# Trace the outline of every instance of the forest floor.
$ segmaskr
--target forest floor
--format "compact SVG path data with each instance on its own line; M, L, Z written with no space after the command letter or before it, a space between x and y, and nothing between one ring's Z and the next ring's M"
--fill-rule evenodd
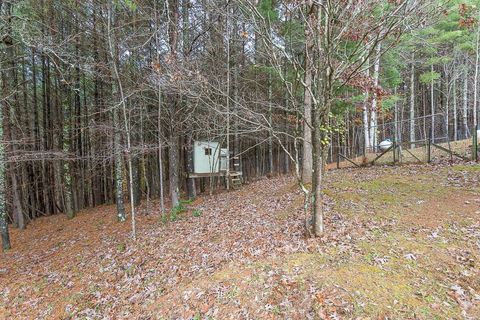
M228 193L200 197L173 221L165 222L155 213L139 217L137 242L130 240L130 223L115 223L115 206L104 206L82 212L70 222L60 215L37 219L24 231L12 230L13 249L0 255L0 318L15 319L248 319L480 319L480 164L438 164L334 170L328 172L325 190L326 235L319 239L306 239L304 232L304 216L302 212L302 197L292 177L265 178Z

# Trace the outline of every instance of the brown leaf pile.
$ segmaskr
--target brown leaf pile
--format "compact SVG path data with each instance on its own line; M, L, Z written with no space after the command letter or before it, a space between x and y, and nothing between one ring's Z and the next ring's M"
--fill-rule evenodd
M115 223L115 206L104 206L82 212L73 221L57 215L33 221L26 231L12 230L13 250L0 254L0 318L13 319L358 319L373 315L378 319L393 318L428 319L428 315L417 317L416 307L450 318L452 314L469 316L480 314L480 290L478 261L480 244L478 218L480 199L471 190L480 190L480 176L473 166L460 166L456 168L412 165L404 167L344 169L328 173L326 181L325 213L327 233L320 239L305 239L301 194L292 177L264 178L238 190L203 197L188 206L188 212L182 213L177 221L163 223L155 209L155 202L141 209L151 214L139 217L137 242L130 239L130 223ZM194 209L202 211L200 217L191 215Z

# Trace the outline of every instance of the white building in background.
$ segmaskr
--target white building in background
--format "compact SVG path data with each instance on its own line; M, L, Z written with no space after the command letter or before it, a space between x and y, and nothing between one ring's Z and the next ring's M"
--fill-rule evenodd
M209 141L195 141L194 144L193 156L194 164L194 174L212 174L224 172L227 170L227 154L228 150L224 148L221 148L219 142Z
M225 148L221 148L220 142L208 141L195 141L193 148L193 172L189 172L189 178L193 179L198 178L224 177L227 190L231 188L236 189L242 185L243 181L243 174L240 168L240 160L239 156L233 156L229 157L229 150ZM230 160L232 160L234 170L228 170L230 165Z

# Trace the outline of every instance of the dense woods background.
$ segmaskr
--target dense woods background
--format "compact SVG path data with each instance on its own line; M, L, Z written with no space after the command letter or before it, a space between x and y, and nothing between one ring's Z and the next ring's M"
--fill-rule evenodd
M378 139L375 129L381 123L413 119L440 114L445 124L445 134L452 140L468 138L478 119L478 89L480 17L480 1L363 1L310 1L104 0L4 0L0 2L1 22L1 121L2 135L0 175L0 219L4 248L9 248L7 222L23 230L33 218L60 213L73 217L80 209L116 202L119 222L126 219L124 200L131 204L130 213L142 201L161 197L159 210L164 211L163 196L168 197L171 208L178 205L180 197L195 197L195 193L209 188L209 181L190 181L187 175L192 169L191 147L195 139L219 141L241 159L241 169L247 180L267 174L295 172L307 182L337 150L338 145L352 145L361 134L365 148L374 148ZM314 186L321 186L321 178L313 176Z

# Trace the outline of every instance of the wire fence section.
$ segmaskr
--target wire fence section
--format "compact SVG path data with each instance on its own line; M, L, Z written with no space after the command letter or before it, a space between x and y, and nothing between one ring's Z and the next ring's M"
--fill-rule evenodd
M370 163L415 162L428 162L443 158L457 158L466 160L479 158L474 153L478 151L478 147L476 135L480 133L475 125L456 121L453 125L443 113L383 123L363 123L352 128L343 134L334 135L329 153L329 162L337 162L337 166L350 166Z

